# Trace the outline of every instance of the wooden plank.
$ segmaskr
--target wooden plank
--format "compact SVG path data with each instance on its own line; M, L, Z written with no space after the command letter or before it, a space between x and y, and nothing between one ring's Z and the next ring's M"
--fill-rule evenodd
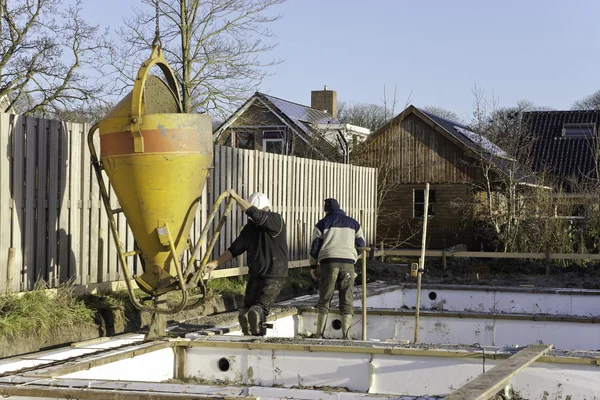
M231 173L227 169L227 161L226 146L220 146L220 178L218 181L218 190L215 194L215 199L223 192L228 189L227 186L227 173ZM225 242L226 236L226 232L222 232L220 238L218 242L218 248L219 250L217 256L223 253L226 249ZM224 213L226 206L226 202L222 202L220 207L220 211L217 217L218 218ZM215 220L215 227L217 222Z
M512 253L490 252L475 252L463 251L451 252L445 251L446 257L462 257L485 258L514 259L544 259L547 255L546 253ZM549 256L550 259L577 259L600 260L600 254L578 254L552 253ZM420 256L420 250L403 249L401 250L390 250L386 251L386 255L401 256ZM442 250L427 250L426 255L428 257L442 257L444 253Z
M519 372L552 349L552 345L537 344L526 347L507 359L501 361L493 368L477 377L452 393L444 398L446 400L487 400L494 396L501 390L508 385L510 379Z
M299 254L296 256L299 258L307 258L305 255L306 251L305 250L304 225L306 220L305 207L305 200L306 192L301 184L298 202L299 215L298 218L299 223L298 230L298 240ZM306 183L305 164L305 159L300 157L299 162L299 166L300 174L298 182Z
M224 190L234 189L234 181L233 172L234 156L232 147L226 146L228 147L224 147L225 151L226 166L226 177ZM232 237L234 227L232 223L231 213L227 218L223 227L224 232L220 233L225 240L224 246L221 252L224 252L227 247L233 242ZM232 212L237 212L237 206L234 205L235 211Z
M11 204L12 202L10 190L11 153L12 147L10 142L11 134L10 114L0 113L0 150L5 151L4 156L0 157L0 293L6 293L9 281L12 282L13 278L8 275L7 265L9 249L11 248L10 236L11 230Z
M294 182L290 178L290 165L291 157L282 157L281 168L282 166L282 178L285 182L284 189L282 196L282 213L284 220L286 224L286 238L288 246L288 258L291 259L290 234L290 202L292 187L294 186Z
M52 265L46 257L52 253L48 253L48 245L46 233L48 228L47 211L47 184L49 179L48 172L48 143L50 126L49 121L42 119L38 119L38 134L37 173L38 189L36 209L37 211L37 223L36 258L35 263L47 277ZM48 282L51 286L54 283L49 278Z
M25 200L24 219L25 223L24 242L24 267L25 271L24 277L23 287L28 290L33 289L36 281L40 277L46 279L43 268L38 270L35 260L36 226L36 220L35 216L36 210L36 188L37 184L36 175L37 141L37 119L32 117L26 117L26 148L25 171Z
M232 277L242 276L248 274L248 269L247 265L242 267L235 267L215 270L210 273L210 279L215 279L219 278ZM309 259L303 260L297 260L289 261L288 266L289 269L300 268L310 266Z
M109 227L109 220L102 201L98 186L97 205L97 212L99 216L98 245L99 258L96 271L92 270L89 272L93 282L102 282L109 281L110 271L114 269L116 260L114 239L112 236L112 232ZM112 209L116 209L118 205L117 197L111 185L109 188L109 202ZM114 217L118 227L118 214ZM106 174L104 178L108 181Z
M51 125L48 134L48 146L49 150L48 159L48 181L49 185L48 198L48 257L47 261L48 271L48 278L50 282L55 282L59 276L57 269L58 262L57 257L58 242L57 237L57 233L59 229L58 218L58 208L62 199L58 197L62 195L63 190L60 186L61 181L59 175L65 169L65 165L58 165L64 161L59 159L60 126L55 120Z
M87 142L85 133L79 127L77 133L80 139L81 169L81 173L80 177L81 181L82 209L82 232L81 261L79 271L79 278L78 280L80 284L87 284L89 280L90 263L92 258L97 258L97 242L92 246L92 237L97 235L97 221L97 217L92 218L92 190L98 191L98 183L94 176L92 182L90 155L86 145ZM99 151L99 145L95 148ZM95 139L93 143L98 143ZM93 225L92 220L96 222ZM96 234L92 229L93 226Z
M23 231L24 233L23 225L24 221L23 217L24 203L23 199L24 185L25 145L25 132L24 121L25 117L21 116L13 116L12 147L13 151L11 155L12 169L12 181L11 185L12 199L11 226L12 247L15 251L13 262L13 291L18 292L25 289L23 286Z
M58 212L58 271L55 284L57 285L61 282L66 282L69 278L69 272L74 262L73 257L73 253L70 244L70 217L71 207L70 186L71 182L70 173L70 156L69 142L70 130L66 123L62 123L57 121L51 121L52 127L56 126L59 131L59 152L61 161L60 164L60 186L61 192L59 197Z
M115 281L121 279L119 265L120 265L118 249L114 242L110 229L110 222L107 227L106 239L108 244L110 245L109 250L110 258L111 262L109 266L108 276L106 277L104 281ZM117 223L119 235L119 239L122 245L126 246L127 238L127 222L124 213L119 213L117 216ZM114 194L115 202L115 208L120 208L120 203ZM130 256L127 260L129 265L134 258ZM123 247L127 251L128 247ZM133 245L130 249L133 250Z
M80 275L82 260L82 243L87 239L88 235L82 229L83 200L81 187L82 183L81 175L83 170L82 161L81 135L77 124L68 123L66 132L69 143L69 154L68 175L70 176L69 183L69 196L70 200L69 221L70 229L68 234L71 256L67 278L72 278L76 277L76 282L80 282Z

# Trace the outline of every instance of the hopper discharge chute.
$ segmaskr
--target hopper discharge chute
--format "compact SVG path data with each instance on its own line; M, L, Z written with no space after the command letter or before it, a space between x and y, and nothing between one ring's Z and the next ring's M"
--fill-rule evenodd
M199 290L204 294L202 272L226 216L234 201L226 191L217 200L195 247L189 243L189 234L213 157L212 124L209 115L183 113L176 78L164 59L159 45L154 45L149 59L145 61L139 71L132 91L124 98L101 120L92 127L88 135L88 144L103 203L109 218L112 234L119 252L120 262L132 301L138 309L164 314L176 313L186 307L190 290ZM181 301L173 307L159 307L157 301L152 305L143 304L134 294L126 258L138 255L141 260L144 272L133 277L140 289L155 299L166 292L181 291ZM138 248L127 252L120 241L114 215L123 211ZM196 262L210 226L219 208L219 203L227 198L228 203L201 262ZM121 208L112 209L102 172L104 170ZM166 77L166 82L148 72L156 64ZM193 253L184 270L182 266L183 252L188 249ZM99 130L100 159L96 151L94 135ZM187 308L199 305L200 299Z

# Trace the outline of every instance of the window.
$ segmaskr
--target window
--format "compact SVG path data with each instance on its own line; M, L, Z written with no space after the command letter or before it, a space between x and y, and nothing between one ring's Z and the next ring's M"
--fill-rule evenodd
M413 197L414 211L414 218L424 218L425 200L425 189L414 189ZM436 200L435 195L435 191L430 189L429 191L428 218L435 217L435 204Z
M249 132L236 132L236 147L242 149L251 149L251 150L255 149L255 138L253 133Z
M569 138L576 138L589 137L594 136L595 132L595 123L584 123L582 124L563 124L562 136Z
M283 133L280 131L264 131L263 134L263 151L265 152L277 154L284 154L284 144Z

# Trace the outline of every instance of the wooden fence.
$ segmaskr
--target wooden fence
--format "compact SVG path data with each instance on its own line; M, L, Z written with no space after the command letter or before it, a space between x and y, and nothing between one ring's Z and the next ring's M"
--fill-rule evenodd
M86 139L89 125L48 120L0 113L0 292L30 290L40 277L53 287L69 280L81 285L121 280L116 250L91 166ZM212 208L213 201L222 191L233 189L244 197L255 191L263 192L271 198L274 211L281 213L286 221L290 260L307 259L313 225L322 217L322 200L328 197L336 197L347 213L362 222L368 244L374 242L376 217L376 169L360 167L216 146L214 166L200 202L191 234L192 240L197 240L208 210ZM214 255L226 249L246 222L246 217L235 206L215 250ZM123 214L118 214L117 222L120 229L120 239L127 250L133 250L134 240ZM138 261L131 257L133 273L138 272ZM118 208L118 203L111 190L110 195L113 208ZM237 260L238 267L244 261Z

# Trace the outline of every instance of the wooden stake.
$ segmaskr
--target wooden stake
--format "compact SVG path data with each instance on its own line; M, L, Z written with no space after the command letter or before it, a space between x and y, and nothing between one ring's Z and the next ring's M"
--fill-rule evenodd
M424 215L422 237L422 242L421 255L419 261L419 266L417 282L417 298L416 303L415 322L414 339L414 343L418 343L419 316L421 297L421 284L422 274L424 269L424 265L426 242L426 236L428 216L429 190L430 185L426 182L425 194Z
M363 249L362 254L362 340L365 341L367 340L367 308L366 304L367 300L367 294L366 285L367 281L366 278L367 270L366 266L367 264L366 260L367 256L367 253L365 249Z

